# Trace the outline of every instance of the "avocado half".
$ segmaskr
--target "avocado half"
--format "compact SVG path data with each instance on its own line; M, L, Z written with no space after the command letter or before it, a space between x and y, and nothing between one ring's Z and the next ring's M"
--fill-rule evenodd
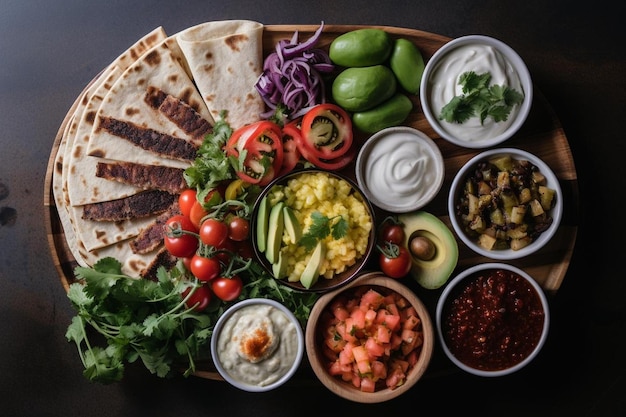
M397 219L404 225L405 235L405 244L408 249L412 238L422 236L428 238L435 246L435 256L429 260L422 260L412 255L412 262L411 275L421 286L427 289L437 289L447 282L457 265L459 252L457 242L453 234L446 224L437 217L425 211L418 211L410 213L400 214Z

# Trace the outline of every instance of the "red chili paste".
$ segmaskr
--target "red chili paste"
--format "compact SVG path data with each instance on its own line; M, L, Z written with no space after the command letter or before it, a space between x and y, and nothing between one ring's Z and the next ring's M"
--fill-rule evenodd
M520 275L512 271L499 269L479 272L467 278L460 289L451 299L443 313L443 333L448 347L453 355L468 366L485 371L495 371L511 367L525 359L533 350L538 343L542 332L545 317L540 299L534 288Z

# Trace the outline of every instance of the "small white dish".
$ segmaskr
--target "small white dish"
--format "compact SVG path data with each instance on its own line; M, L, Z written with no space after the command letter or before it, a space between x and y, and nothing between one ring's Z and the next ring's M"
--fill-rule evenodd
M517 148L494 148L480 153L472 158L462 166L453 179L448 197L448 213L454 231L464 244L477 254L496 260L512 260L522 258L538 251L548 243L556 233L560 225L563 212L563 196L558 178L548 165L542 159L531 153ZM510 249L487 249L480 245L477 239L468 235L464 229L464 225L457 212L457 206L460 196L464 191L467 176L474 171L479 163L503 155L509 155L516 160L526 160L538 168L540 173L545 176L547 187L555 190L555 205L548 212L552 218L552 222L548 229L544 231L527 246L516 250Z
M287 382L298 370L305 351L304 332L301 325L293 313L282 304L272 299L252 298L238 302L227 309L219 318L214 328L210 346L212 358L218 372L228 383L242 390L252 392L266 392L277 388ZM275 341L277 335L280 339ZM285 363L281 364L282 359Z
M505 263L486 263L473 266L454 277L443 291L437 303L435 320L437 335L444 353L452 363L462 370L471 374L484 377L498 377L508 375L518 371L526 366L536 358L547 340L550 324L549 304L546 296L539 284L527 273L521 269ZM473 331L465 331L466 349L472 348L472 361L482 364L472 366L457 357L465 355L459 352L453 353L454 348L450 347L446 336L448 309L453 300L469 291L473 307L465 310L471 312L481 312L481 318L492 312L489 308L493 302L494 297L501 297L504 301L499 306L511 307L502 313L503 308L498 312L507 318L501 320L495 319L488 325L482 324L484 328L468 319L456 319L465 327L470 327ZM475 353L484 347L472 339L479 331L487 341L484 346L497 345L489 342L489 338L502 337L507 331L511 341L528 344L526 353L523 357L518 352L512 353L516 348L504 348L505 344L497 344L498 349L505 351L483 353L479 358ZM496 291L491 292L484 298L475 291L488 291L489 284L486 279L478 286L472 286L472 282L481 274L487 274L500 270L508 274L508 278L519 276L523 280L512 284L508 279L504 285L500 282L492 286L500 288L506 285L507 291L502 295ZM500 363L507 361L510 367L491 367L489 357ZM528 314L532 318L522 320L512 317L521 314ZM543 321L539 323L537 311L543 312ZM518 323L528 324L528 328L521 329ZM523 302L517 302L511 297L515 297ZM514 309L521 305L520 311ZM454 305L463 305L462 301ZM459 338L464 333L458 332ZM518 293L511 291L514 287Z
M437 145L424 133L411 127L399 126L384 129L371 136L362 146L357 157L355 173L358 185L369 200L375 205L382 209L396 213L404 213L420 209L430 202L439 192L443 184L445 173L443 157Z
M431 126L439 136L453 144L467 148L488 148L499 144L511 138L523 125L531 109L533 98L533 85L529 71L521 57L509 46L503 42L494 38L482 35L468 35L451 40L436 51L426 64L420 87L420 100L425 117ZM440 119L441 110L452 98L463 94L458 78L469 70L479 74L490 73L491 77L490 85L505 85L524 95L521 104L514 105L506 121L496 122L488 116L482 124L478 117L473 117L463 123L449 122Z

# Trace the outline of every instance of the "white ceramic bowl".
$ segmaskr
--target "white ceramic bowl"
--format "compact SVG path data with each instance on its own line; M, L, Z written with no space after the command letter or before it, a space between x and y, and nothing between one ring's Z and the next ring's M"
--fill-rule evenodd
M214 328L210 344L212 358L218 372L228 383L242 390L252 392L263 392L275 389L288 381L297 371L301 363L305 350L304 332L301 325L293 313L283 305L271 299L257 298L251 298L239 302L233 305L220 316ZM243 312L250 311L251 308L261 308L261 317L266 318L272 317L274 337L281 331L285 338L280 339L274 352L265 359L257 362L244 359L238 353L239 349L247 352L258 347L263 338L251 340L251 344L245 345L244 335L231 326L235 320L242 326L246 323L257 323L250 316L242 318ZM279 354L286 355L289 359L272 378L263 379L259 376L260 372L250 372L251 368L265 367L274 368L270 361L275 361ZM232 347L231 358L236 358L229 363L220 359L219 352ZM244 334L250 337L261 337L254 330L264 327L260 326L247 329L251 332ZM229 329L234 329L230 336L220 342L220 338ZM287 337L292 340L291 348L287 349ZM236 371L246 376L247 380L240 376L235 375ZM236 341L233 336L238 337Z
M441 189L445 174L443 157L439 149L432 139L422 132L410 127L401 126L383 129L372 136L363 144L357 157L355 172L358 185L369 200L375 205L382 209L397 213L404 213L420 209L430 202Z
M448 211L451 223L455 232L464 244L477 254L496 260L510 260L522 258L536 252L547 244L557 232L561 221L563 210L563 197L558 178L546 163L534 154L520 149L512 148L495 148L480 153L466 162L453 179L448 197ZM503 155L509 155L516 160L527 160L539 169L539 172L545 176L547 187L555 190L555 206L547 212L552 218L552 224L527 246L516 250L510 249L487 249L479 244L477 237L468 235L465 229L464 223L457 212L458 197L463 194L467 175L474 171L478 163Z
M550 319L549 306L544 292L537 282L526 272L514 266L502 263L487 263L474 266L462 272L450 281L439 298L436 309L436 320L437 335L443 350L448 358L459 368L471 374L487 377L496 377L510 374L519 370L526 366L538 355L548 336ZM503 302L494 309L492 304L487 308L481 305L483 298L473 292L473 307L466 307L465 311L470 314L480 313L481 318L492 317L491 326L484 325L488 330L483 331L473 319L456 319L454 326L463 325L471 330L465 332L464 341L472 350L490 352L479 359L471 354L469 359L448 340L447 331L450 327L446 318L451 314L448 309L453 299L459 297L461 292L469 287L477 291L477 287L469 284L480 275L484 277L497 270L503 271L505 278L501 281L496 280L502 289L503 281L510 291L515 286L518 290L514 297L509 291L501 298ZM512 349L493 351L485 347L491 345L489 340L498 340L498 347L506 334L513 340L521 341L526 347L523 354L519 351L517 356L511 355ZM484 337L485 342L474 339L478 333ZM520 279L517 283L513 283L512 276L516 276ZM523 304L514 302L515 298L524 300ZM464 312L454 316L466 317ZM498 338L492 332L501 332ZM527 328L521 327L528 323L532 323ZM492 292L489 301L495 299ZM486 287L480 284L481 292ZM470 360L477 363L468 364ZM544 315L537 314L540 310ZM519 289L525 288L526 292Z
M451 40L436 51L426 64L420 87L420 100L425 117L436 133L444 139L456 145L468 148L488 148L501 143L512 137L524 123L531 109L533 98L533 87L530 74L522 58L508 45L494 38L482 35L468 35ZM461 124L440 120L441 108L454 97L463 94L458 83L460 75L470 70L480 74L489 72L492 76L490 85L508 85L524 95L522 103L514 106L507 120L495 123L488 117L482 126L478 117L473 117ZM463 59L459 58L457 54L463 54ZM488 131L483 128L489 127Z

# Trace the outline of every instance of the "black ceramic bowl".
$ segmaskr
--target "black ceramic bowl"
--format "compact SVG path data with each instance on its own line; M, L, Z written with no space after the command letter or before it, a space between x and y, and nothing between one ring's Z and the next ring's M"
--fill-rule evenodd
M318 184L307 191L302 190L299 194L302 198L307 197L312 200L306 203L301 202L296 204L292 201L286 203L304 219L306 214L315 210L307 205L312 201L323 201L328 205L328 195L336 193L333 202L337 205L344 205L349 201L359 201L370 220L369 229L360 229L359 236L366 236L366 243L360 242L355 261L341 272L336 273L329 277L318 275L315 283L307 287L293 277L291 281L286 277L277 280L282 284L297 290L315 292L326 292L337 288L351 281L362 271L375 247L376 236L374 210L371 204L354 181L343 174L335 172L330 172L318 169L307 168L293 171L275 179L265 187L258 197L251 216L251 233L254 252L258 262L274 277L273 262L268 261L265 253L261 250L257 237L257 231L260 222L258 218L261 203L265 196L269 197L276 191L275 187L284 187L291 181L302 176L327 176L334 185L324 184L325 190L320 189L322 185ZM330 260L337 255L333 247L327 247L325 257ZM338 181L343 181L349 185L349 192L343 187L335 188ZM287 265L285 274L289 275L298 268L293 265ZM357 221L350 216L351 211L346 211L348 224ZM304 220L300 222L303 235L307 233L308 226L303 224ZM337 242L337 246L346 247L345 243ZM336 214L323 214L329 219ZM301 203L305 204L303 208L296 207ZM338 265L341 261L336 259L334 265ZM327 246L335 246L331 241Z

